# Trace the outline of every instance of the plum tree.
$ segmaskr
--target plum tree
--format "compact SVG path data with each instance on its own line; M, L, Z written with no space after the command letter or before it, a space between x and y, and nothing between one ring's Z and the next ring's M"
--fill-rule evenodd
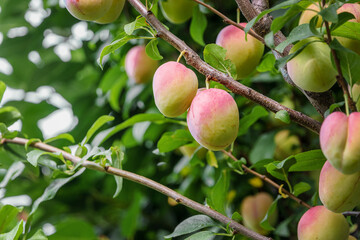
M248 196L242 201L241 205L241 209L240 211L243 218L243 222L245 226L263 235L270 233L259 225L261 221L262 221L270 207L273 201L274 201L271 195L265 192L260 192L253 196ZM276 224L278 215L277 210L269 217L269 223L272 225Z
M168 117L176 117L184 113L189 107L191 103L197 92L198 84L198 80L196 75L191 69L187 68L182 64L177 62L167 62L159 67L156 71L153 80L153 91L154 95L155 103L160 112L164 115Z
M360 171L350 175L344 174L339 171L332 166L327 160L321 171L319 181L319 196L322 202L326 208L334 212L350 211L356 206L360 204L360 185L359 181L360 175Z
M129 51L126 56L125 61L125 69L128 76L131 80L137 84L145 83L151 81L152 78L158 66L159 65L157 60L154 60L149 57L146 53L145 48L144 46L136 46L129 50Z
M248 35L246 41L244 31L234 26L230 25L221 30L218 35L215 43L221 46L227 50L226 57L232 61L235 64L237 72L237 77L241 79L247 76L254 71L256 67L259 63L262 57L264 50L264 45L258 40L252 36ZM241 23L239 24L245 27L247 23Z
M192 11L196 4L193 1L189 0L164 0L160 1L160 6L163 14L166 19L170 22L176 24L180 24L185 22L191 18L192 16L193 11Z
M106 14L100 18L95 20L96 23L105 24L113 22L119 17L123 9L125 2L125 0L113 0L112 4L110 8Z
M190 132L196 141L203 146L211 150L222 150L228 146L236 139L239 126L239 112L236 103L230 94L223 90L219 89L202 89L204 90L199 90L192 102L187 115L187 121Z
M332 65L331 60L330 49L326 43L317 41L320 39L313 38L309 38L301 41L294 45L289 53L293 53L302 47L306 44L308 44L303 50L302 52L288 62L287 65L289 75L292 79L296 85L305 90L315 92L323 92L328 90L335 84L337 72Z
M329 162L338 170L345 174L351 174L360 171L360 150L360 112L355 112L350 114L349 117L345 114L341 112L334 112L327 117L321 126L320 135L320 145L323 152Z
M95 20L102 18L104 15L108 13L113 3L113 0L65 0L65 3L66 7L71 14L76 18L80 20L92 21Z
M349 227L347 222L345 218L342 214L332 212L328 210L323 206L315 206L308 210L301 218L298 224L298 240L347 240L349 236Z

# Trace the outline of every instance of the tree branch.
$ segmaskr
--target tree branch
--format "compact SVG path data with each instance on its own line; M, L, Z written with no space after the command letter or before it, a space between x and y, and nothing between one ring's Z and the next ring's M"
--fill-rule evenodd
M286 67L281 69L281 73L285 81L289 84L296 87L307 97L309 101L322 116L326 111L334 102L334 100L331 91L320 93L306 91L296 86L289 76ZM267 0L253 0L254 7L249 0L235 0L246 19L249 21L256 17L260 13L266 5ZM257 22L253 28L259 35L263 37L270 32L270 27L272 22L272 18L268 15L266 15ZM286 38L281 31L274 34L274 42L276 46L285 40ZM273 50L272 51L276 59L283 57L289 54L290 49L292 48L292 44L291 44L285 48L283 55Z
M211 80L218 82L222 84L234 93L245 97L252 101L261 105L275 113L281 110L286 110L289 114L291 119L295 122L319 134L321 124L317 121L302 113L288 108L252 89L236 81L229 76L215 69L201 59L198 54L189 47L185 42L181 40L168 30L164 26L152 13L153 12L147 10L140 0L128 0L131 5L140 13L157 32L157 36L165 40L180 52L185 51L184 57L187 63L196 69Z
M194 210L207 215L213 218L226 225L229 224L230 227L236 231L236 232L255 240L271 240L273 239L259 234L247 228L235 221L210 208L192 200L159 183L145 177L136 174L131 172L112 167L103 167L93 162L86 160L81 165L86 168L122 177L133 182L135 182L159 192L173 199L177 202ZM63 157L71 162L76 165L82 161L81 158L75 156L65 151L41 142L37 142L30 145L35 148L48 152L57 153L62 153ZM11 143L25 146L28 141L27 139L17 137L13 139L1 139L0 143L4 144Z
M243 168L245 172L249 173L259 178L268 183L274 187L278 189L279 193L280 191L283 193L287 195L292 199L294 200L299 204L305 206L305 207L310 209L311 207L311 206L302 200L298 198L287 190L283 188L278 184L266 176L259 173L247 167L246 165L242 164L242 168ZM224 150L222 150L222 152L235 161L238 161L238 159L230 153Z

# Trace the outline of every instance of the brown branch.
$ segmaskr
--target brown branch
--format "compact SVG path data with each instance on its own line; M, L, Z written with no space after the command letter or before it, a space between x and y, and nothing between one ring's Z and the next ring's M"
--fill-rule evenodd
M93 162L86 160L81 165L86 168L122 177L133 182L135 182L159 192L173 199L177 202L194 210L213 218L226 225L228 224L233 229L238 233L248 237L255 240L272 240L272 238L267 237L257 233L245 227L237 222L206 206L192 200L159 183L147 178L137 174L116 168L112 167L103 167ZM63 157L71 162L76 165L82 161L82 159L71 154L65 151L41 142L37 142L30 145L35 148L48 152L57 153L62 153ZM11 143L25 146L28 141L27 139L17 137L13 139L0 139L3 144L7 143Z
M245 28L239 24L234 21L230 19L226 16L211 6L199 0L192 0L195 2L207 8L215 14L222 18L225 23L232 25L242 30L246 29ZM265 44L265 42L263 38L254 31L251 29L250 28L249 34L255 38L260 41L264 44Z
M296 87L306 96L309 101L322 116L334 102L334 100L331 91L320 93L306 91L296 86L289 76L286 67L281 69L281 73L285 81L289 84ZM238 5L246 19L249 21L256 17L261 11L265 10L264 8L266 5L267 0L254 0L252 5L249 0L236 0ZM253 28L260 36L264 36L270 32L270 28L272 21L272 17L266 15L256 23ZM281 31L274 34L274 42L276 46L285 40L286 38ZM288 45L282 55L275 51L272 51L276 59L283 57L289 54L290 49L292 48L292 44Z
M286 194L287 195L301 205L305 206L305 207L310 209L311 207L311 206L302 200L298 198L287 190L283 188L278 184L266 176L259 173L247 167L246 165L242 164L242 168L243 168L245 172L249 173L259 178L268 183L279 190L279 192L281 188L282 193ZM238 159L230 153L224 150L222 150L222 152L235 161L238 161Z
M140 0L128 0L131 5L140 13L157 32L157 36L163 39L174 47L180 52L185 51L184 57L187 63L192 66L202 74L212 80L222 84L234 93L245 97L252 101L261 105L275 113L281 110L286 110L293 121L319 134L321 124L317 121L302 113L288 108L252 89L231 78L230 76L215 69L201 59L198 54L189 47L185 42L181 40L168 30L166 28L152 13L153 12L147 10Z
M356 105L352 99L350 94L349 92L348 85L345 79L341 68L340 61L335 50L332 48L331 47L331 52L334 59L334 61L336 68L338 72L338 76L336 78L339 85L346 96L350 109L352 112L356 112L357 110ZM325 26L327 35L326 43L330 46L332 39L331 33L328 21L324 21ZM325 0L322 0L322 5L325 6L326 2Z

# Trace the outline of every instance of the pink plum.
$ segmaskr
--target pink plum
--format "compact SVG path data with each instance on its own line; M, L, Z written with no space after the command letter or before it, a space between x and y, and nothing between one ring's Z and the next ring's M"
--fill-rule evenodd
M323 206L315 206L310 209L303 215L298 224L298 240L348 240L349 234L349 226L345 218L342 214L332 212L327 209Z
M320 134L320 142L321 148L328 161L338 170L345 174L351 174L360 171L360 112L354 112L348 116L341 112L334 112L325 119L321 127Z
M239 112L236 103L230 94L223 90L219 89L204 89L206 90L199 91L193 100L187 115L187 120L189 131L197 142L206 148L213 150L222 150L231 144L237 137L239 125Z
M95 21L96 23L105 24L113 22L119 17L123 9L125 2L125 0L113 0L110 8L107 13L100 18Z
M144 46L136 46L129 50L129 51L126 56L125 63L125 70L129 78L133 81L138 84L145 83L151 81L152 78L158 66L158 61L152 59L146 54Z
M301 52L287 63L287 67L289 75L295 84L301 88L308 91L315 92L324 92L328 90L335 84L336 80L337 72L332 65L331 60L330 48L326 43L322 42L316 42L317 38L309 38L301 41L293 46L290 53L293 53L302 47L303 45L308 44Z
M96 20L102 17L109 11L111 6L113 2L113 0L65 0L65 3L66 7L71 14L76 18L80 20Z
M356 206L360 204L360 171L350 175L344 174L339 171L332 166L327 160L321 171L319 181L319 196L322 202L326 208L334 212L339 213L345 211L350 211Z
M190 69L186 67L182 64L177 62L167 62L159 67L156 71L153 80L153 91L156 105L160 112L164 115L168 117L176 117L184 113L189 107L192 101L196 94L198 86L198 80L196 74Z
M260 192L253 196L249 196L245 198L242 202L241 207L241 215L243 218L243 222L246 227L263 235L267 235L269 231L265 230L260 226L260 222L262 221L270 207L273 201L274 201L271 195L265 192ZM276 210L270 217L269 221L271 225L275 225L277 221L278 214Z
M226 57L232 61L235 65L237 70L237 77L241 79L247 76L255 70L261 59L264 51L264 45L254 37L247 35L247 40L245 40L245 35L244 31L234 26L230 25L221 30L218 35L216 40L216 44L221 46L227 50ZM247 23L241 23L239 24L245 27Z

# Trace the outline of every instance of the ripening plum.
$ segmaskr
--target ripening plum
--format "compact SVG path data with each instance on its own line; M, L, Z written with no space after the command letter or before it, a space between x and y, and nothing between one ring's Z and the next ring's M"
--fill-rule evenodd
M314 3L308 6L302 13L299 20L299 25L307 23L310 23L311 19L314 17L321 11L319 3L317 2L318 3ZM316 24L316 27L321 27L322 22L322 18L319 14L318 17L319 17Z
M318 40L315 38L309 38L301 41L293 46L290 53L293 53L304 45L309 43L299 54L288 62L287 65L289 75L295 84L301 88L308 91L315 92L324 92L328 90L335 84L336 80L337 72L332 65L331 60L330 48L326 43L322 42L316 42L308 43L311 41Z
M206 148L212 150L222 150L231 144L237 137L239 125L239 112L235 101L230 94L223 90L219 89L206 89L198 91L198 92L192 102L187 115L187 120L189 131L197 142Z
M226 57L232 61L235 64L237 72L237 76L239 79L243 78L247 76L255 70L261 59L264 51L264 45L260 41L253 37L248 34L247 36L247 40L245 40L245 32L237 27L231 25L222 29L219 33L216 40L216 44L219 45L227 50ZM239 24L245 27L247 23L241 23Z
M153 91L156 105L160 112L164 115L168 117L176 117L182 114L189 108L191 103L197 92L198 84L198 80L196 74L190 69L186 67L180 63L171 61L164 64L159 67L156 71L153 80Z
M84 20L91 21L99 19L105 15L110 9L113 2L113 0L65 0L65 4L68 11L76 18L80 20Z
M160 6L163 14L166 19L170 22L176 24L180 24L185 22L191 18L192 17L193 9L196 5L194 1L190 0L163 0L161 1L160 2Z
M338 170L345 174L351 174L360 171L360 112L354 112L348 116L341 112L334 112L327 117L322 124L320 131L320 145L323 152L329 162Z
M125 70L128 76L131 80L137 84L145 83L151 81L152 78L158 66L158 61L156 60L151 59L146 53L145 48L144 46L136 46L129 50L129 51L126 56L125 61Z
M298 240L348 240L349 234L349 226L345 218L342 214L330 211L323 206L315 206L308 210L301 218L298 224Z
M301 147L301 143L299 137L295 135L291 135L289 130L285 129L287 130L282 130L276 133L274 140L276 146L275 153L274 155L275 159L282 160L288 157L288 156L296 154L301 152L302 151Z
M344 174L339 171L332 166L327 160L321 171L319 181L319 196L321 201L326 208L334 212L340 213L346 211L350 211L358 205L360 204L360 171L350 175Z
M265 235L270 232L266 230L260 226L260 222L262 221L270 207L273 201L274 201L271 195L265 192L260 192L253 196L249 196L245 198L242 202L241 207L241 215L243 218L243 222L246 227L260 234ZM269 222L272 226L276 224L278 215L277 210L269 217Z
M125 2L125 0L113 0L112 4L110 8L106 14L100 18L95 20L96 23L105 24L113 22L119 17L123 9Z
M350 235L348 238L348 240L356 240L356 238L355 237Z

